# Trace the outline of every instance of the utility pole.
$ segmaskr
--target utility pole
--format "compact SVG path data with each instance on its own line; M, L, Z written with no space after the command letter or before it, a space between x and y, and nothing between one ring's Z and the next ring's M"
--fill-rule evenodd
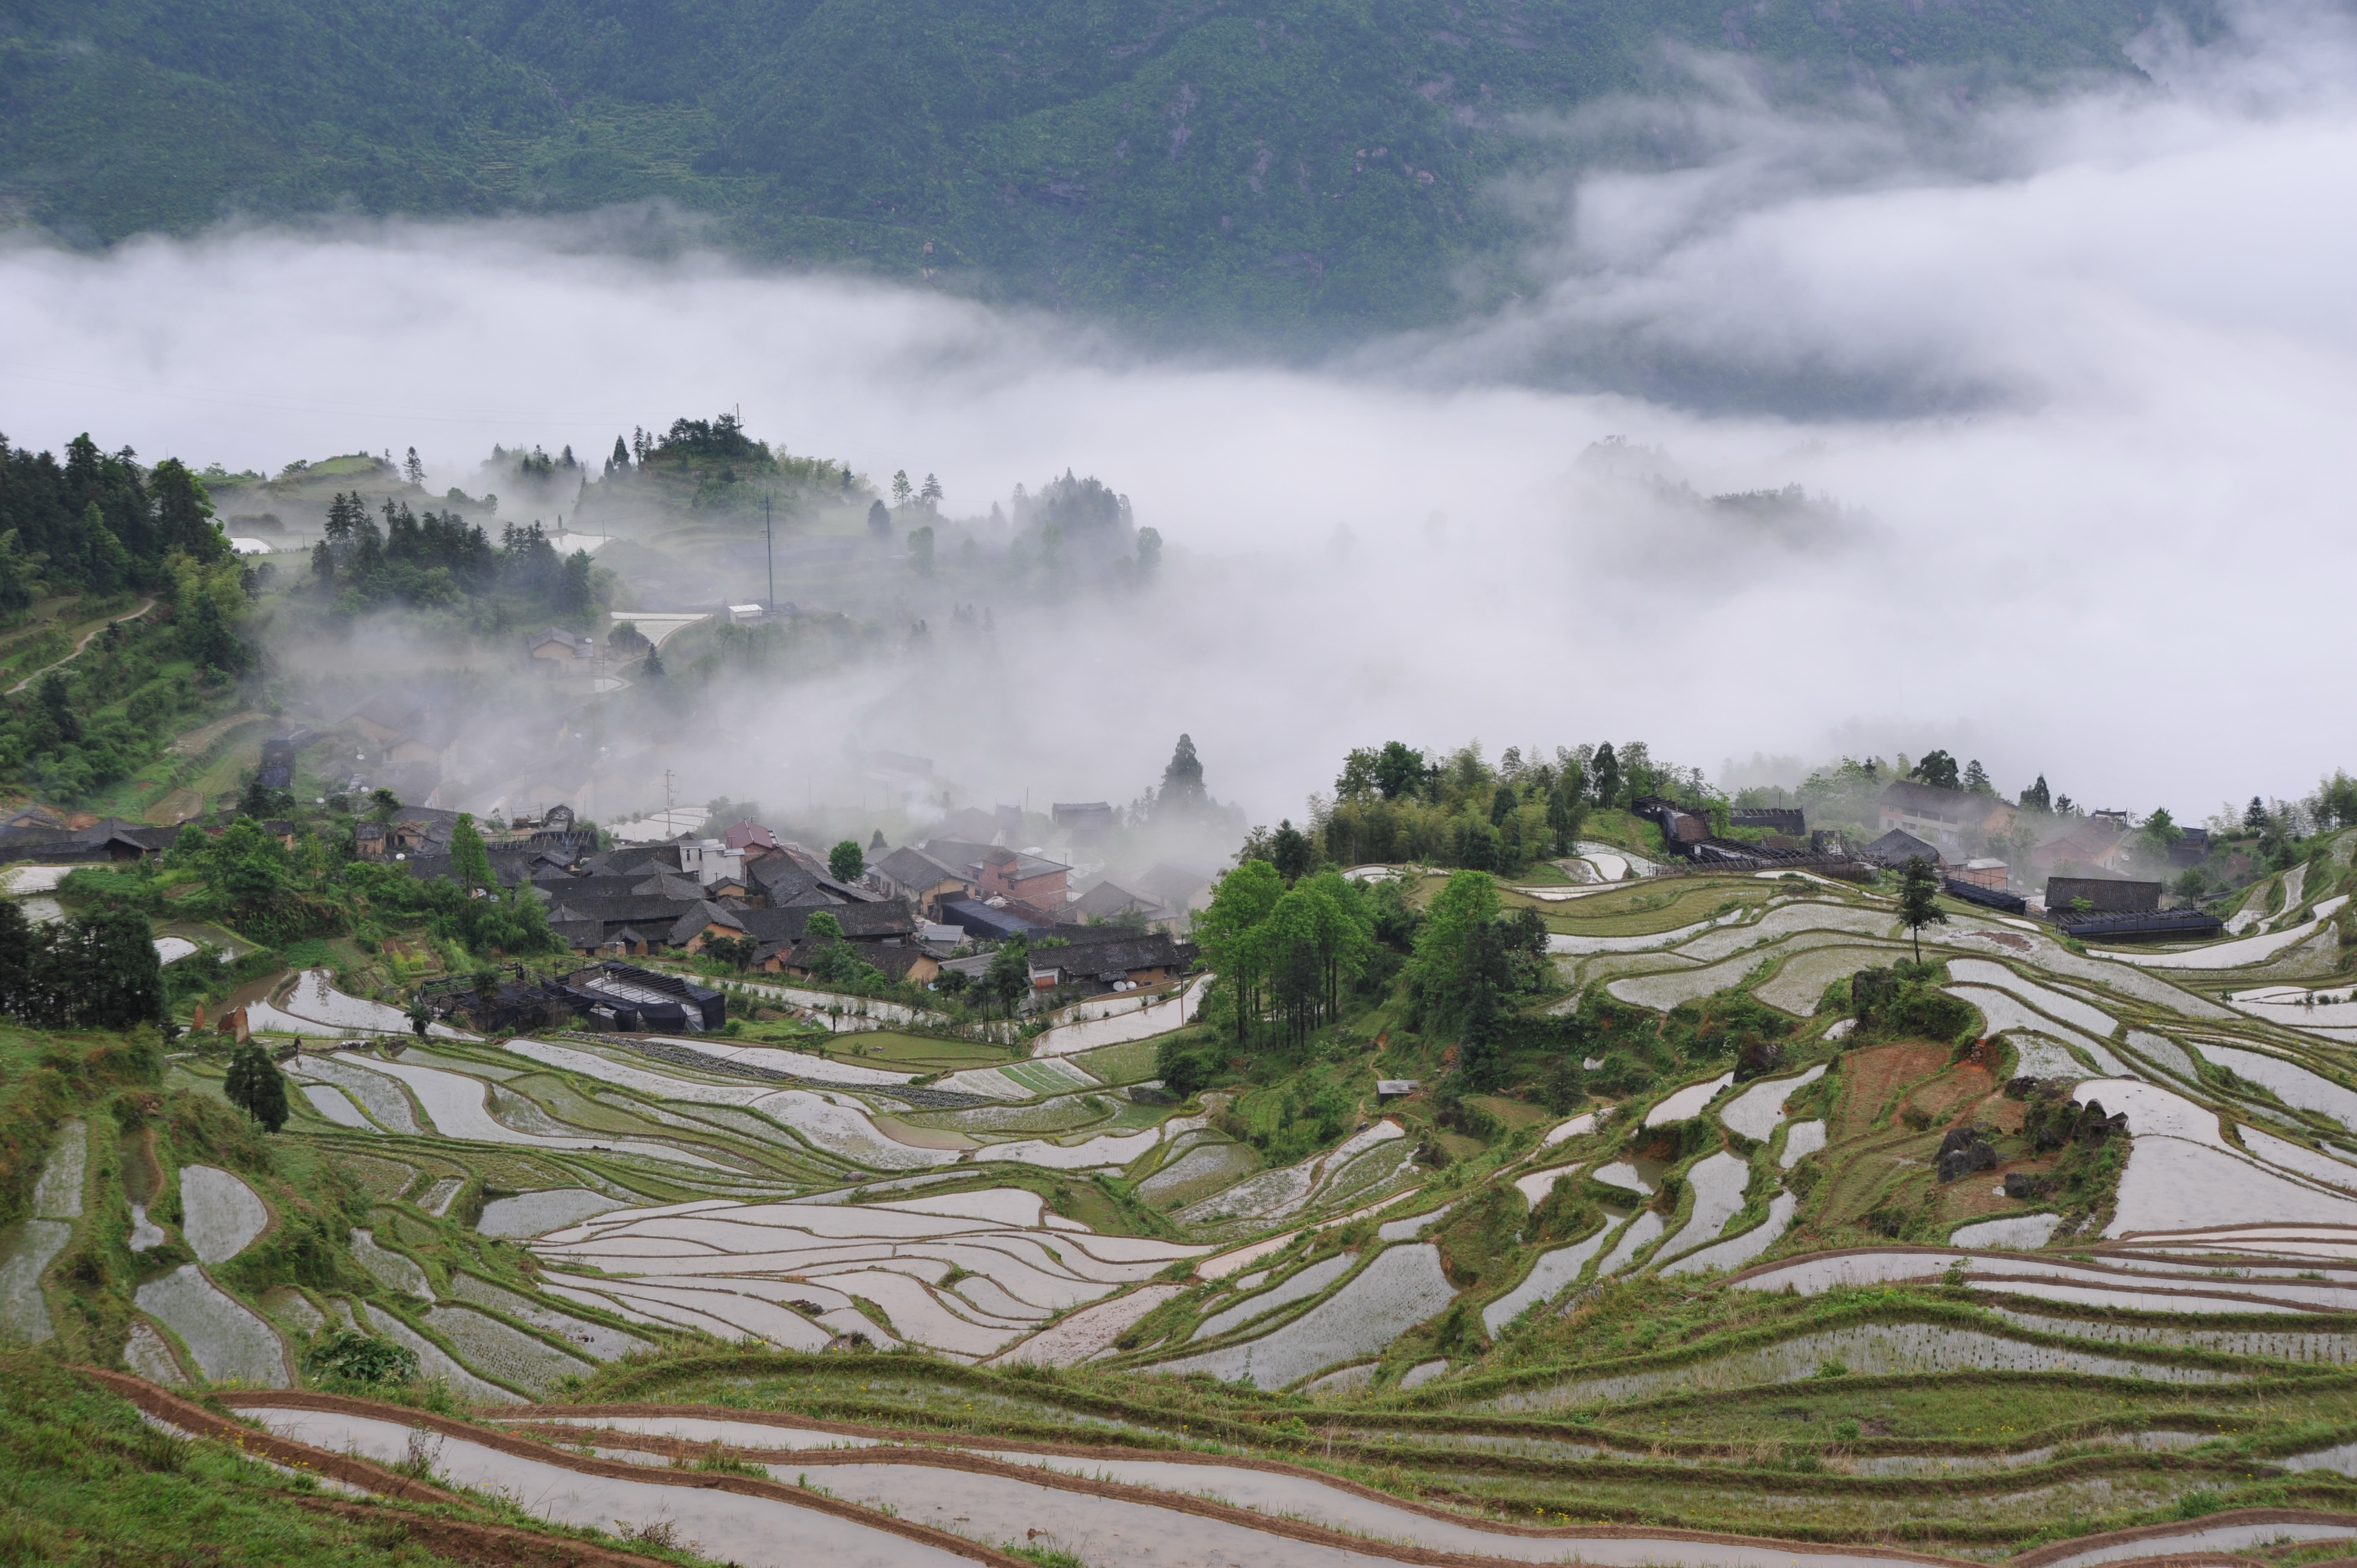
M773 615L775 607L774 587L774 561L771 521L772 492L765 492L764 507L765 554L768 561L769 593L764 604L765 611Z

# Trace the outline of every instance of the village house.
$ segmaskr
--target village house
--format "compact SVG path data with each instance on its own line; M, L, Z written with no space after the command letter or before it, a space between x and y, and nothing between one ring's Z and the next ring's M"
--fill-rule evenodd
M1800 808L1751 808L1735 807L1728 810L1727 820L1729 827L1765 832L1780 837L1805 840L1808 835L1804 813Z
M1030 937L1052 929L1052 923L1029 918L1002 899L995 905L977 898L945 898L940 907L942 920L962 929L969 939L981 941L1000 942L1017 936Z
M1111 835L1117 824L1116 813L1109 801L1055 803L1050 807L1050 819L1057 828L1064 832L1074 844L1095 843Z
M587 636L551 627L529 634L524 641L527 657L542 667L566 670L587 667L597 659L597 644Z
M1947 874L1951 881L1992 890L2003 890L2008 886L2009 867L2004 860L1989 857L1981 857L1966 861L1960 866L1952 867Z
M1911 860L1922 859L1937 870L1946 865L1937 845L1903 830L1892 829L1859 851L1859 858L1869 864L1893 869L1901 868Z
M970 897L978 891L974 881L924 852L911 848L894 849L868 866L867 876L872 886L930 916L938 914L942 898Z
M857 960L878 971L887 981L928 987L941 972L941 961L920 946L894 941L854 944ZM766 946L756 964L763 972L808 979L818 952L834 944L833 940L804 935L797 940Z
M726 1021L726 997L722 992L676 976L609 961L572 973L561 984L590 1026L623 1032L718 1031Z
M0 863L35 860L65 863L136 860L168 850L178 837L178 826L150 827L113 817L95 819L83 817L80 827L52 827L37 821L0 829Z
M2057 877L2048 879L2045 895L2047 912L2058 917L2067 914L2142 914L2158 911L2163 889L2161 883L2115 878Z
M1193 949L1162 933L1130 933L1103 927L1067 929L1057 934L1061 940L1035 944L1029 952L1031 980L1035 990L1072 990L1086 994L1106 994L1164 985L1182 977L1193 961Z
M1071 866L1033 854L998 847L985 854L977 870L976 891L985 899L1001 896L1013 904L1056 918L1068 904L1067 881Z
M1887 831L1900 830L1941 845L1945 850L1964 854L1978 851L1988 840L2008 834L2018 814L2016 808L1996 796L1936 787L1900 779L1884 787L1879 799L1880 826Z
M2034 846L2026 858L2031 877L2082 875L2093 871L2126 875L2132 853L2132 839L2112 824L2091 818L2074 822L2065 831Z
M676 841L679 868L683 875L706 886L725 878L743 883L744 859L743 850L728 846L723 839L683 839Z
M1066 906L1065 918L1082 922L1119 922L1125 918L1143 925L1157 925L1178 918L1176 913L1154 899L1130 891L1110 881L1102 881Z

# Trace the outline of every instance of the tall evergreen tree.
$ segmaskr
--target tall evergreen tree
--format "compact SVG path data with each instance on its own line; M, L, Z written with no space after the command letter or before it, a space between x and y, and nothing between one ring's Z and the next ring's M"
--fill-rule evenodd
M164 552L178 551L201 563L217 563L231 553L225 536L214 522L212 503L200 480L178 459L168 457L156 467L148 479L154 499L157 547Z
M17 1017L28 1016L34 993L38 944L35 932L26 918L17 900L0 898L0 1013Z
M2032 785L2021 791L2018 803L2024 810L2047 814L2052 811L2052 800L2046 779L2040 773Z
M1620 803L1621 782L1620 764L1611 744L1608 742L1598 745L1593 758L1593 770L1597 804L1603 809L1611 809Z
M250 1039L233 1053L223 1081L223 1096L274 1134L283 1128L290 1113L283 1073L258 1043Z
M495 890L500 885L471 813L461 813L454 828L451 842L451 879L462 887L470 890Z
M0 618L13 618L30 607L37 601L31 566L25 559L19 547L18 531L12 528L0 532Z
M70 685L63 671L53 669L43 674L37 688L38 696L42 710L61 738L68 741L79 741L82 733L81 722L71 704Z
M1921 929L1928 925L1947 923L1948 917L1936 904L1940 883L1937 873L1929 862L1919 856L1909 859L1902 872L1899 903L1900 917L1914 939L1916 961L1921 962Z
M1199 814L1209 803L1203 768L1190 736L1183 732L1166 768L1157 802L1157 813L1178 817Z
M1289 885L1308 875L1312 868L1315 859L1313 842L1286 819L1281 822L1271 842L1271 859L1281 877Z

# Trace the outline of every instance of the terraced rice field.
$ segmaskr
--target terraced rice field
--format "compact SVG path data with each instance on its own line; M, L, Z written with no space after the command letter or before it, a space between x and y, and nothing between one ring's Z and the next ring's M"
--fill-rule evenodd
M1211 1124L1217 1108L1125 1093L1153 1074L1157 1037L1117 1004L1033 1056L867 1031L877 1056L818 1055L777 1039L442 1041L402 1053L308 1050L294 1063L308 1110L285 1136L341 1165L376 1207L342 1239L341 1285L243 1297L242 1280L291 1194L234 1160L188 1157L148 1191L195 1258L144 1279L124 1327L123 1361L160 1380L295 1381L306 1337L348 1321L409 1347L461 1402L554 1401L517 1433L565 1421L620 1472L585 1478L572 1448L440 1429L444 1473L544 1485L559 1516L594 1483L633 1520L715 1506L711 1536L754 1562L784 1508L811 1509L880 1561L962 1560L998 1531L1091 1562L1164 1562L1182 1541L1241 1563L1462 1549L1503 1561L1817 1563L2004 1558L2036 1541L2072 1542L2061 1562L2126 1551L2099 1531L2137 1526L2134 1554L2233 1534L2238 1507L2272 1509L2296 1534L2357 1498L2357 1104L2330 1036L2288 1032L2246 972L2232 1003L2210 971L2072 953L2040 931L1967 914L1924 943L2012 1055L1831 1025L1815 1011L1827 982L1896 953L1889 904L1846 889L1700 876L1565 889L1544 908L1571 965L1654 1007L1748 983L1793 1020L1775 1077L1734 1083L1727 1056L1684 1068L1638 1100L1542 1118L1525 1092L1481 1104L1509 1130L1417 1162L1433 1125L1415 1106L1363 1106L1364 1125L1277 1169ZM17 1329L45 1305L99 1191L116 1216L113 1147L84 1131L52 1150L35 1212L0 1242L0 1300ZM2029 1148L2008 1073L2059 1079L2126 1118L2126 1138ZM265 1421L404 1457L417 1416L295 1411L260 1402ZM683 1443L751 1454L731 1482L778 1477L786 1498L676 1483ZM1932 1162L1951 1126L1996 1141L2002 1166L1940 1183ZM973 1100L909 1103L916 1071ZM2053 1183L2047 1195L2005 1197L2010 1171ZM623 1401L595 1417L562 1401Z

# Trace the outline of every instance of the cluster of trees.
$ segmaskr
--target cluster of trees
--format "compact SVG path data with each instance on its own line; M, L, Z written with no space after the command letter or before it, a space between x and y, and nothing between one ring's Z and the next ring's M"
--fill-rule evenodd
M226 539L212 520L212 504L200 480L176 458L143 468L129 447L106 455L85 432L68 444L66 460L14 447L0 435L0 618L14 618L45 595L66 593L109 595L155 588L167 584L175 554L200 564L222 563L231 553Z
M40 926L30 926L15 900L0 900L0 1011L23 1021L45 1026L119 1029L163 1018L165 999L161 968L149 919L136 909L112 908Z
M1557 747L1552 758L1510 746L1492 767L1474 743L1444 757L1393 741L1380 747L1355 748L1347 757L1330 801L1320 800L1314 830L1326 856L1339 863L1417 861L1514 875L1536 860L1571 853L1590 811L1622 808L1649 794L1699 800L1703 791L1699 772L1655 762L1644 742Z
M407 865L360 859L354 846L354 818L333 813L322 822L299 826L291 849L251 818L242 817L213 837L191 824L156 866L142 866L135 898L158 904L182 883L194 880L198 890L175 897L173 908L218 919L264 942L280 943L422 921L432 935L479 953L526 955L562 950L540 902L520 888L500 890L471 819L462 818L453 842L453 876L420 878Z
M406 502L383 501L381 526L357 491L332 498L322 539L313 549L312 570L315 590L346 615L393 603L425 608L490 608L503 624L543 619L576 626L593 625L612 596L611 575L597 569L585 550L560 556L538 522L505 525L497 544L456 510L414 513Z
M1339 1017L1344 995L1367 971L1376 948L1375 920L1363 888L1330 869L1287 882L1269 859L1247 858L1221 880L1211 905L1194 922L1194 934L1210 965L1219 975L1221 1004L1238 1046L1248 1045L1257 1032L1285 1045L1297 1044L1312 1031Z
M1495 879L1480 870L1454 873L1424 913L1403 977L1414 1023L1426 1032L1452 1037L1459 1047L1458 1065L1470 1087L1494 1087L1502 1070L1509 1022L1521 999L1544 992L1552 978L1547 958L1547 930L1542 917L1528 906L1503 912Z
M798 456L748 435L736 413L728 412L711 419L677 418L660 434L638 426L627 439L618 435L603 467L605 482L650 482L676 496L683 492L687 506L697 511L759 512L766 502L782 518L810 504L854 504L870 492L847 462L813 456ZM595 504L595 496L584 495L585 503Z

